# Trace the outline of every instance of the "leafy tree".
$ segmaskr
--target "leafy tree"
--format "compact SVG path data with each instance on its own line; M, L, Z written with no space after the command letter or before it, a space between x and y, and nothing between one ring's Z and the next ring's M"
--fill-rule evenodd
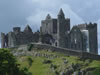
M10 53L10 50L6 49L0 49L0 75L30 75L32 74L28 72L28 68L27 71L25 68L23 69L18 68L20 67L20 65L16 63L16 58L12 55L14 54Z

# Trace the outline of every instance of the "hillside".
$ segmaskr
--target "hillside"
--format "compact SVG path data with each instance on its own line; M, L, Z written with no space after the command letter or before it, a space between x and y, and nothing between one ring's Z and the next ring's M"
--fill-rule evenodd
M24 68L24 67L28 68L29 72L33 73L31 74L34 75L100 75L100 61L89 59L82 59L78 57L72 56L66 56L63 54L58 52L54 52L50 50L43 50L36 48L32 48L32 50L23 50L11 49L12 53L16 56L17 56L18 63L22 65L21 66L20 68Z

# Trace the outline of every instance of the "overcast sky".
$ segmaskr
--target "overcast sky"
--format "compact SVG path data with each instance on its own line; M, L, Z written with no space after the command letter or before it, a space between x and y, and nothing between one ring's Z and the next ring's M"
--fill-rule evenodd
M60 8L62 8L63 9L66 16L66 17L71 19L71 26L82 23L91 22L89 21L98 23L98 39L100 42L100 29L99 31L100 27L100 0L0 0L0 32L5 32L5 33L12 30L13 27L18 26L22 27L22 31L27 23L28 24L32 27L33 31L35 31L39 28L41 24L41 20L45 19L45 18L48 13L51 14L52 17L56 18ZM100 43L99 44L100 46Z

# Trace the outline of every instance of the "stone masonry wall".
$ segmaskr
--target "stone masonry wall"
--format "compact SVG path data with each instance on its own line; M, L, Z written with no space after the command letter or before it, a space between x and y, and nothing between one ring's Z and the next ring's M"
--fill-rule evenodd
M39 48L37 49L41 50L45 49L43 50L47 49L53 51L62 53L68 56L75 56L85 59L83 58L87 59L100 60L100 55L97 55L85 52L77 51L69 49L63 48L59 48L52 46L44 44L35 44L34 42L33 47L34 48ZM24 46L20 46L19 49L21 49L24 48L22 49L27 49L27 46L25 44ZM21 48L21 47L22 47L23 48Z

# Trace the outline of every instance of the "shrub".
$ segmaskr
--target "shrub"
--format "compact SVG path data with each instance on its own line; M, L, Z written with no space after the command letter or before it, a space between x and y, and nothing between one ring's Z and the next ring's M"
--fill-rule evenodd
M96 68L93 72L94 75L100 75L100 67Z
M43 63L45 64L49 64L53 62L50 60L44 60Z
M51 63L50 68L57 69L57 65L52 64Z
M33 47L33 44L29 44L27 49L29 50L27 51L31 51Z
M31 68L33 61L31 57L28 57L29 68L30 66Z

